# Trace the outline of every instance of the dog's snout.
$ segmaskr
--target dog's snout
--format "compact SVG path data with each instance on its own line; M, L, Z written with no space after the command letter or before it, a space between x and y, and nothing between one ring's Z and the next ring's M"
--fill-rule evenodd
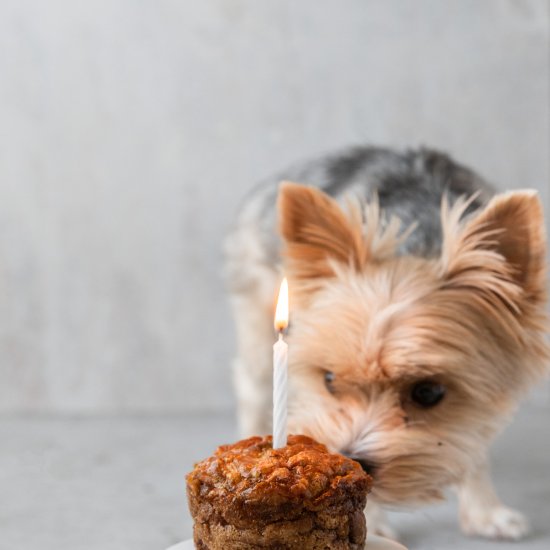
M371 476L374 477L375 472L376 470L376 466L371 462L362 458L350 457L354 460L359 463L364 471Z

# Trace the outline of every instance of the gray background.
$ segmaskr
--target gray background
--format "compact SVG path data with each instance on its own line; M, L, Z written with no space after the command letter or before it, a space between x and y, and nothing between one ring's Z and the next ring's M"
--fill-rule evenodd
M236 439L230 378L233 330L221 279L221 243L242 198L257 180L298 159L348 144L369 143L402 147L431 145L448 151L502 188L536 187L550 213L550 0L0 0L0 549L160 550L192 534L185 499L183 474L220 444ZM465 540L456 528L456 503L393 517L404 542L413 550L549 549L549 390L541 386L493 450L497 485L506 502L525 511L534 523L534 535L519 545Z
M503 188L537 187L548 205L549 157L549 3L545 0L330 0L72 1L0 1L0 411L11 412L110 413L115 412L223 410L231 405L230 360L233 350L233 331L220 276L221 242L240 200L254 182L292 161L336 147L363 142L404 147L426 144L447 150Z

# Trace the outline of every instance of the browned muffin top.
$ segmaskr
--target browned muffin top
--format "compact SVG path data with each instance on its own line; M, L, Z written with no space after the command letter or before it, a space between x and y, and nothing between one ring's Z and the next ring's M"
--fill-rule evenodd
M311 510L340 502L345 499L364 500L372 480L355 461L338 454L330 453L325 446L304 435L289 435L287 447L273 450L271 436L249 438L230 445L220 446L214 455L198 463L187 477L188 489L194 497L213 503L265 512L279 506L287 509L294 506Z

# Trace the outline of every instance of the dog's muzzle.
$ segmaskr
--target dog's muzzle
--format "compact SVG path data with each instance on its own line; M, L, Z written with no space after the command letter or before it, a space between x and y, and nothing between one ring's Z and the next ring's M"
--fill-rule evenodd
M364 471L372 477L376 476L375 475L376 469L376 465L371 462L368 461L363 458L359 458L351 456L350 458L355 461L359 463Z

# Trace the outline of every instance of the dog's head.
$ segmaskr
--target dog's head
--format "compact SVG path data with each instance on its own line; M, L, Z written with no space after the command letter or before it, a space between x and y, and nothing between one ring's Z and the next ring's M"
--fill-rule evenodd
M373 492L380 501L398 503L438 499L444 486L457 482L480 456L526 389L544 373L548 351L545 341L545 248L542 209L536 194L528 191L498 195L483 210L465 218L467 201L460 201L451 208L442 204L442 254L434 260L394 254L401 238L398 221L384 220L375 202L363 208L350 203L346 212L331 198L314 188L284 183L279 196L280 226L285 245L285 268L290 282L292 306L291 330L289 336L292 397L289 410L290 430L311 435L331 448L360 460L375 478Z

